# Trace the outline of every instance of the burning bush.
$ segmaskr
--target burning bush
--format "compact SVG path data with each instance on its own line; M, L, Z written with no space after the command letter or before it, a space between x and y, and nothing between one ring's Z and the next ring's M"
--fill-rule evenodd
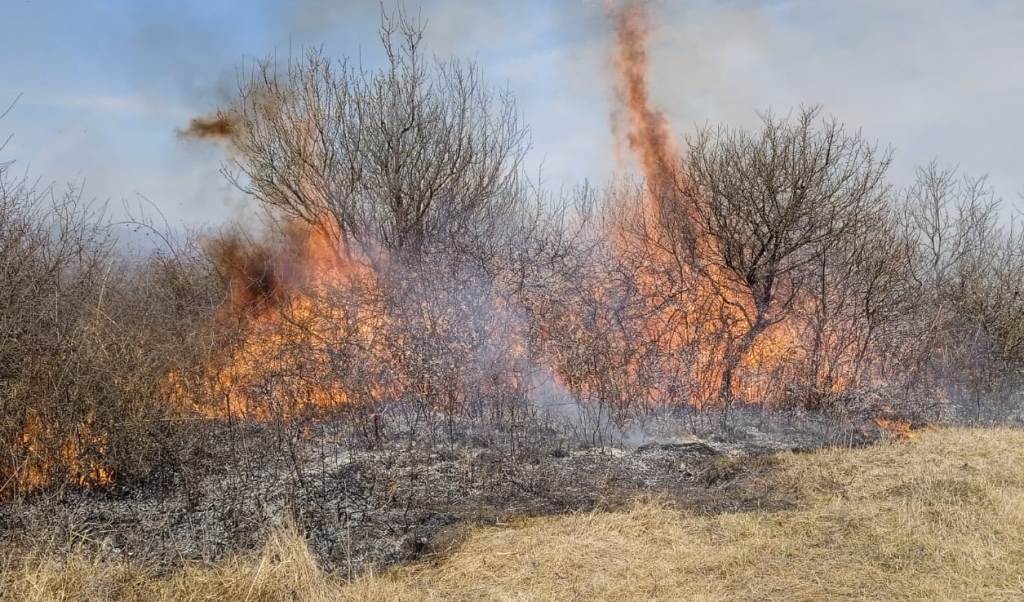
M4 495L62 481L88 486L151 475L183 453L183 420L272 422L301 437L308 422L336 413L370 445L398 430L453 440L457 425L511 432L543 412L574 420L577 433L598 442L632 419L663 410L720 416L725 427L737 406L824 411L895 424L970 406L978 419L1018 390L1024 357L1024 235L995 221L995 203L980 181L957 182L952 173L928 167L912 189L900 195L884 181L890 156L812 107L782 119L766 114L758 131L708 127L679 142L647 96L644 4L630 1L611 12L617 36L617 132L640 162L644 179L556 201L529 187L521 166L528 140L510 95L491 90L472 64L424 61L419 27L401 18L383 21L384 69L366 71L315 52L283 67L267 61L241 80L238 99L211 119L197 119L183 135L220 139L230 148L232 178L269 216L266 233L229 230L140 259L117 252L107 222L71 196L54 203L0 173L0 270L7 286L0 294L1 483Z
M292 407L344 407L373 415L375 433L382 413L415 406L418 422L440 412L450 420L531 407L539 389L572 408L599 407L619 421L666 406L727 411L737 403L776 408L851 409L862 399L913 397L932 415L944 404L946 381L926 372L921 324L922 300L943 284L921 273L925 222L902 204L884 180L890 157L812 107L787 120L765 115L760 132L708 127L676 146L665 118L647 99L644 4L630 2L612 11L617 35L619 130L639 159L646 177L639 186L615 186L602 196L585 192L587 210L568 217L567 206L531 208L519 169L525 135L509 98L489 92L474 68L457 63L426 64L421 57L419 29L403 20L386 20L382 35L388 65L378 73L332 63L317 51L283 69L266 62L242 81L239 100L219 114L232 116L228 138L239 185L278 217L289 235L269 246L243 250L233 238L212 248L227 271L234 317L243 316L254 339L215 372L221 388L247 391L244 406L278 404L295 397ZM1014 253L1009 242L996 268L977 270L1009 294ZM1004 316L988 320L1011 356L1015 338ZM975 323L986 310L966 299L951 312ZM968 219L962 237L978 237Z
M193 364L199 326L217 290L195 254L157 254L138 262L118 254L107 220L87 207L73 190L53 201L49 193L0 175L0 278L5 284L0 295L0 443L0 496L7 497L14 493L62 483L91 487L108 484L114 478L130 480L148 476L157 468L173 468L175 409L168 403L161 386L166 371Z

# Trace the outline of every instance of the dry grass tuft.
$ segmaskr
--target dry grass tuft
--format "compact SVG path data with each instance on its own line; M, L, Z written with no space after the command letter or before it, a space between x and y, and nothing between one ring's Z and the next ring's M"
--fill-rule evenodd
M349 585L321 572L298 533L287 527L270 540L262 554L212 567L191 566L165 579L148 578L143 570L76 557L57 561L12 559L0 582L15 599L38 600L378 600L467 599L472 600L673 599L1021 599L1024 590L1024 431L952 429L922 433L909 443L783 456L774 470L752 486L793 495L799 502L797 510L697 516L649 499L626 511L533 519L512 528L478 528L447 558L364 577Z
M10 555L0 573L0 591L6 599L34 602L103 600L146 601L205 601L242 600L252 602L267 602L284 600L323 601L339 599L342 582L323 573L302 536L291 526L286 525L274 532L259 555L239 557L216 565L190 564L169 576L157 577L149 573L146 568L101 560L80 554L57 560L40 553L21 558Z

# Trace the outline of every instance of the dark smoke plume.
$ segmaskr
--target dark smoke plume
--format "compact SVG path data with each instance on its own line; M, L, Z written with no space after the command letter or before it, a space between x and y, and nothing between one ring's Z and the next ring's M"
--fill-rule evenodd
M198 139L230 139L238 133L239 121L237 117L222 112L208 117L199 117L191 119L188 128L179 131L179 136Z

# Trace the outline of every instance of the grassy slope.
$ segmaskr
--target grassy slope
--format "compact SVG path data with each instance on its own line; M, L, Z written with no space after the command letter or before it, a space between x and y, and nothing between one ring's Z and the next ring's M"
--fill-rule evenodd
M352 600L437 599L569 600L574 599L805 599L842 598L897 599L1024 599L1024 431L951 429L924 433L909 443L781 457L771 474L751 485L794 496L799 505L791 511L698 516L676 511L656 502L639 502L629 511L533 519L515 527L478 529L444 559L365 577L348 586L318 570L300 537L285 530L269 543L263 555L212 567L194 566L163 580L149 579L142 569L98 563L86 558L17 563L0 576L0 584L17 599L94 598L148 599Z

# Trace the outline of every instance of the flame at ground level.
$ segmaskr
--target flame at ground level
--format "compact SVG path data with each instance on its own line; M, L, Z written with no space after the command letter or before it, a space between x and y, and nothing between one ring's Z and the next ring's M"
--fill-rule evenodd
M0 464L0 474L7 475L7 481L0 483L0 501L17 492L27 492L44 488L57 483L65 483L84 488L105 487L114 481L112 471L100 460L107 451L107 439L92 426L92 419L85 420L72 433L59 432L36 414L31 412L26 416L25 426L13 447L7 466ZM59 449L58 457L54 458L47 451L56 445Z

